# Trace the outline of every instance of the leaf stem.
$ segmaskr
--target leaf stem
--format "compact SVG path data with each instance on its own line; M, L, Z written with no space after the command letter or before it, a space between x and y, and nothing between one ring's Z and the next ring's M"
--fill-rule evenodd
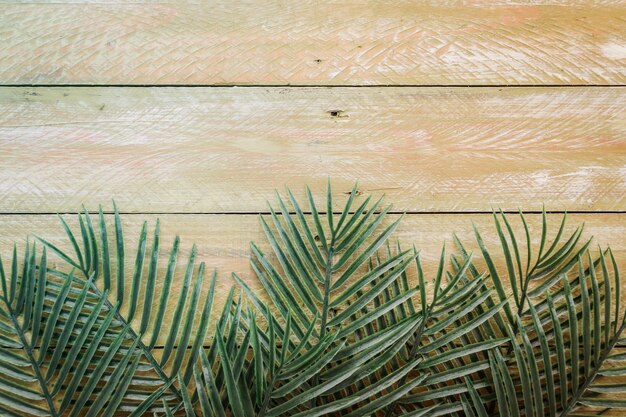
M320 335L320 339L324 337L326 332L326 325L328 318L328 307L330 294L332 274L333 262L334 241L331 241L328 251L327 256L326 274L324 284L324 294L322 310L321 322Z
M324 294L320 327L320 334L319 338L320 342L324 337L326 333L326 325L328 318L328 307L331 288L334 246L334 235L331 239L330 245L328 246L326 267L324 285ZM313 409L317 404L317 398L313 398L310 402ZM314 378L314 384L317 385L320 376L321 370Z
M415 332L413 336L413 344L407 360L408 361L412 358L417 354L426 325L430 313L435 301L433 299L433 303L429 306L427 306L426 311L422 311L423 317L419 327ZM388 405L385 413L385 417L390 417L393 415L394 411L397 401L395 401ZM408 374L404 376L398 386L403 386L406 382L408 378Z
M527 275L525 280L524 287L521 293L521 298L520 302L518 306L517 316L520 318L522 317L524 305L528 297L527 292L528 294L528 289L530 281L530 275ZM513 331L516 333L518 329L518 321L516 321L513 325Z
M115 310L115 317L120 321L128 325L128 332L133 339L138 341L137 345L142 351L160 378L164 380L165 384L169 384L169 389L181 402L183 399L181 393L173 384L174 379L167 376L160 365L156 360L149 349L143 342L139 336L130 325L126 319L122 316L118 309L113 306L107 298L104 303L109 310ZM103 294L94 282L92 282L91 287L99 297L103 297Z
M273 391L274 384L276 383L277 376L280 371L281 367L282 369L282 364L281 364L278 369L275 370L272 377L265 396L264 401L258 414L258 417L264 417L267 410L267 408L271 399L271 394Z
M46 381L41 372L38 362L34 356L33 352L18 322L14 312L10 304L5 299L5 305L7 306L11 320L25 352L27 355L42 390L42 393L48 405L52 417L58 417L59 413L56 409L52 396L47 386Z
M626 321L624 321L617 333L616 332L610 345L606 348L589 374L585 375L586 379L584 383L573 396L572 399L566 408L561 412L560 417L565 417L577 404L580 399L587 389L594 381L597 376L598 371L600 370L604 362L619 340L622 332L626 329Z

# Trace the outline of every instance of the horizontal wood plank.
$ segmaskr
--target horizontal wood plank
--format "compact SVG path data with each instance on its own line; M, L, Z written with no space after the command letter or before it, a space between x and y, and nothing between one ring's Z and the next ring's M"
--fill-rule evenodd
M157 279L157 292L161 285L167 258L164 252L171 247L175 234L181 236L181 249L176 278L172 287L169 300L173 307L180 291L180 282L188 254L193 243L197 244L199 261L205 261L209 272L216 268L218 272L215 312L220 311L227 294L233 283L229 273L235 272L243 278L253 290L263 297L263 290L249 265L249 242L254 241L267 253L271 252L256 216L228 215L183 215L170 214L159 216L161 221L161 254L159 261L162 268ZM477 265L484 269L472 231L472 222L477 226L497 265L504 268L502 255L498 238L493 226L491 216L486 214L462 215L420 214L406 216L393 237L398 239L404 247L413 243L420 251L427 281L431 283L435 275L443 243L447 241L448 254L455 249L451 241L452 233L456 233L469 249L474 251ZM56 216L46 215L1 215L0 220L0 253L5 263L10 259L13 242L17 242L23 253L23 245L27 237L41 236L71 254L71 247ZM610 245L617 259L622 272L626 270L626 218L620 214L569 214L566 233L585 221L585 237L595 236L594 242L604 247ZM140 229L144 220L149 220L149 237L154 226L157 215L123 215L126 254L129 268L133 266ZM527 217L536 251L540 237L541 215L530 213ZM554 237L560 221L560 215L549 214L549 237ZM510 215L511 222L522 244L523 229L517 216ZM165 323L170 323L174 308L166 310ZM63 267L58 258L51 256L51 266ZM75 217L66 217L70 225L76 226ZM112 230L111 216L107 216L110 234ZM622 282L622 294L626 294L626 282ZM398 217L391 214L386 223ZM131 275L129 269L126 275L129 281ZM142 300L144 289L142 285L140 296ZM209 287L205 281L204 292ZM130 280L125 287L130 288Z
M179 1L153 2L108 1L104 2L45 1L0 4L0 84L150 84L373 85L498 85L623 84L626 80L626 10L622 1L522 4L503 1L490 2L374 1L308 1L286 4L280 0L200 3Z
M361 192L385 192L397 211L425 212L488 211L492 208L538 210L544 202L548 210L601 211L626 211L626 96L622 88L234 88L62 88L11 88L0 88L0 212L37 213L76 212L83 203L93 208L115 199L123 212L235 213L264 211L275 189L288 185L300 196L308 183L316 196L323 196L327 177L331 177L337 193L347 193L358 179Z

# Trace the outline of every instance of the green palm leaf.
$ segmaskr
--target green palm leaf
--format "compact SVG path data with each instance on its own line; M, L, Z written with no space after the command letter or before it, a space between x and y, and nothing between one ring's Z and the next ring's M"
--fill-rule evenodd
M294 215L281 197L277 196L280 215L270 206L270 223L261 217L261 223L273 253L268 257L256 244L252 245L252 267L265 287L283 323L289 318L289 337L285 336L284 326L268 313L269 309L238 279L248 296L272 325L266 330L256 329L260 340L267 340L269 330L279 333L286 346L284 351L272 353L273 344L266 345L268 352L258 356L257 367L264 356L284 356L287 362L269 373L275 380L264 378L263 383L271 393L272 400L261 403L256 415L282 415L288 412L330 413L330 409L324 408L325 398L344 396L344 401L333 406L334 413L344 409L355 410L366 403L367 394L391 397L378 384L379 390L370 382L387 377L376 372L395 359L418 324L419 317L414 313L411 298L419 291L409 286L403 273L415 261L417 254L411 251L385 252L385 258L372 258L381 248L385 248L389 237L399 223L400 218L385 227L384 222L389 206L377 213L380 200L368 206L369 197L354 212L350 212L356 193L355 186L338 221L328 209L333 205L329 183L325 216L321 217L309 189L307 196L312 217L307 219L292 192L287 192ZM374 361L368 372L357 372L366 361ZM366 383L372 390L358 388ZM289 364L297 360L298 367L294 368ZM289 350L298 347L297 355ZM379 400L380 408L388 405Z
M151 244L148 243L148 225L144 221L139 237L135 257L128 259L129 252L125 245L121 219L114 205L114 232L111 237L101 208L97 220L97 234L90 214L86 210L78 215L79 233L74 232L68 223L61 217L61 222L74 253L70 254L42 238L38 238L48 248L76 270L74 279L87 283L87 277L93 277L88 289L93 299L85 304L91 305L103 299L103 311L115 311L114 322L124 327L128 338L135 343L133 349L140 358L137 367L144 374L131 380L132 395L120 399L119 409L133 411L143 401L142 407L159 399L151 396L157 389L165 387L174 408L183 401L182 391L173 383L180 372L186 385L191 382L199 348L204 342L208 329L216 277L213 272L207 296L202 295L205 264L196 265L196 248L192 248L183 274L176 274L180 241L177 236L170 250L166 253L167 265L163 272L159 272L159 260L162 255L160 245L160 224L157 219ZM171 285L178 285L181 289L177 298L170 300ZM168 310L174 311L170 323L165 323L165 315ZM50 273L61 278L68 276L61 270L55 270ZM191 346L193 349L175 348L178 346ZM197 326L193 335L194 322ZM125 274L129 268L132 274Z
M506 311L507 323L497 323L500 330L504 329L511 337L511 346L506 355L494 354L490 360L491 372L501 381L496 400L501 413L507 415L566 416L579 414L582 406L588 406L588 411L625 407L624 402L613 396L626 392L626 386L620 381L602 382L602 375L610 375L623 358L619 355L620 339L626 324L625 317L620 313L619 276L615 259L610 250L600 250L594 258L589 249L590 239L580 244L583 226L578 227L565 239L566 215L564 215L554 239L549 243L547 215L543 211L541 237L537 253L533 252L529 229L522 213L520 213L526 236L527 260L524 266L520 260L521 251L511 225L504 213L494 217L506 264L506 273L499 271L477 230L476 235L491 278L502 300L509 296L503 276L508 274L508 287L517 307ZM500 218L506 226L506 234L501 226ZM620 376L619 371L611 376Z
M513 341L521 346L513 346L517 350L523 346L525 354L520 352L510 359L499 358L497 366L530 370L531 378L523 378L520 384L523 396L535 398L536 409L545 410L545 415L556 416L578 415L581 404L593 409L624 408L625 403L614 395L626 392L626 385L620 382L602 382L601 375L620 376L615 367L622 359L614 352L619 348L621 335L626 327L625 318L620 316L614 299L609 296L611 284L604 256L600 256L602 285L598 281L593 263L588 253L589 269L583 267L583 260L580 256L578 268L570 276L563 274L561 283L557 283L546 292L545 298L531 299L526 317L530 317L530 322L518 325L521 338ZM508 409L518 409L518 400L509 393L506 399ZM537 373L539 377L533 378L533 373ZM504 407L504 401L498 401Z
M463 382L463 392L467 391L464 376L479 374L483 379L489 366L487 352L505 342L503 335L485 332L482 328L499 313L505 303L493 301L493 291L487 288L484 276L468 278L469 258L461 265L452 264L453 273L446 272L447 262L443 251L435 281L434 298L428 302L418 252L391 245L388 239L401 220L385 221L388 208L380 208L381 200L374 202L367 196L353 213L351 208L356 201L356 185L338 219L328 211L332 204L329 184L325 216L321 216L309 190L307 194L311 216L307 217L292 193L288 191L291 207L278 195L278 212L270 206L268 219L260 220L272 252L266 255L258 245L252 244L252 268L263 285L272 304L271 309L235 274L235 279L257 312L232 304L231 317L242 317L238 338L249 342L252 356L243 362L238 382L225 377L236 358L208 354L202 377L197 397L207 410L236 414L244 411L259 416L312 415L401 415L431 409L433 398L422 398L424 387L439 388L438 403L452 402L460 408L455 389L447 386L455 378ZM470 354L483 360L478 367L467 366L454 375L450 371ZM253 410L241 408L243 392L249 393ZM417 286L409 285L409 277L418 275ZM259 327L257 316L268 322L268 327ZM451 332L449 326L463 322Z
M0 392L0 411L2 415L41 416L111 415L117 408L116 402L127 393L130 380L138 366L140 354L136 349L136 342L128 340L126 329L114 320L116 311L104 308L104 299L96 300L91 291L93 276L87 281L76 279L73 272L61 278L48 274L46 248L42 251L40 259L36 261L37 247L27 243L21 276L17 267L17 253L15 249L11 271L7 275L0 259L0 275L3 285L0 300ZM94 389L102 381L107 381L99 390Z

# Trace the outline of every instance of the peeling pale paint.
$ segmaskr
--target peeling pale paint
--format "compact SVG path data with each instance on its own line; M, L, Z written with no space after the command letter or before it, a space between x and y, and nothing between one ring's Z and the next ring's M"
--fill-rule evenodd
M601 51L604 56L610 59L614 59L621 60L626 59L626 43L609 42L601 45Z

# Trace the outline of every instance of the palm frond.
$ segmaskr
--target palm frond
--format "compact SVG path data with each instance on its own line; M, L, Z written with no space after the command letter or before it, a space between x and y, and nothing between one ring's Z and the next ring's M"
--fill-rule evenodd
M568 416L579 412L581 405L588 406L589 411L626 407L624 400L598 395L609 393L613 395L626 392L623 382L601 382L598 377L609 375L622 358L616 351L626 324L626 317L620 313L619 274L614 256L610 250L599 250L597 255L592 256L589 239L578 246L584 226L579 226L567 238L563 238L566 222L564 214L555 237L549 243L547 218L545 210L542 214L541 238L538 250L534 253L529 229L524 216L520 213L526 237L526 264L521 261L521 250L510 223L504 213L493 214L506 265L506 274L498 269L477 230L475 234L489 273L501 299L509 298L509 290L517 308L506 310L507 323L497 323L500 329L506 329L511 339L511 345L504 355L496 351L490 359L491 374L501 383L496 398L502 415L531 415ZM507 233L503 232L500 220L506 225ZM508 274L508 283L501 278ZM465 249L458 241L462 253Z
M380 255L379 249L384 248L401 218L384 225L389 206L381 209L381 200L371 203L371 197L366 198L355 211L350 212L357 193L356 184L337 220L333 213L330 183L327 190L326 214L321 216L309 189L307 195L311 217L307 219L293 194L288 190L293 215L281 196L277 195L279 214L270 206L271 226L262 216L260 220L272 251L272 256L267 255L256 245L252 243L252 267L264 286L281 320L274 320L267 307L238 280L249 297L270 324L269 329L260 333L273 329L286 344L283 351L270 355L274 357L284 356L286 363L270 363L264 368L278 366L264 378L270 400L263 402L255 412L259 415L275 416L287 413L321 415L340 411L356 413L359 408L386 407L398 395L394 382L413 370L418 361L411 360L401 364L402 374L381 374L379 370L392 363L398 365L398 354L418 326L420 317L414 311L411 298L419 292L418 287L410 287L403 273L419 256L413 251L392 251L390 246ZM327 404L330 398L343 398L329 409ZM289 334L285 333L283 324L289 319ZM267 348L270 352L276 348L270 343Z
M163 254L158 219L152 233L144 221L134 252L125 245L121 218L116 207L109 226L102 210L94 218L84 209L73 226L61 216L67 242L58 246L42 238L43 250L28 242L21 260L16 247L6 269L0 260L0 414L38 416L184 415L190 417L383 416L554 416L585 415L626 407L626 314L620 307L620 282L616 259L610 249L592 252L580 226L568 232L565 214L553 236L544 210L541 217L541 232L535 239L523 213L519 213L519 237L509 215L494 212L495 236L501 254L496 256L477 227L473 227L480 259L476 259L455 235L456 251L450 254L443 246L435 276L425 277L419 251L391 240L403 216L389 216L391 208L370 196L360 197L356 183L340 213L334 213L333 196L329 181L324 204L318 205L307 187L305 209L288 189L260 220L267 244L251 243L251 269L266 291L258 295L234 272L235 287L225 296L223 309L208 333L217 275L213 273L206 291L204 263L197 264L194 246L183 269L177 273L180 238ZM52 269L47 256L53 252L62 262ZM179 289L177 297L170 299L171 288Z
M613 351L619 346L621 334L626 326L625 316L620 316L616 303L609 293L612 284L603 254L600 258L602 280L598 280L591 256L587 251L588 268L584 266L582 255L578 260L578 266L574 274L562 274L562 283L555 283L538 302L531 300L527 314L519 320L519 336L513 346L518 352L506 363L510 367L517 367L523 373L529 372L531 377L521 384L523 395L534 398L535 408L545 409L548 415L569 416L579 411L580 405L603 409L612 408L625 408L626 403L613 395L626 392L626 385L616 382L603 383L597 379L602 375L611 375L614 363L620 360ZM510 410L519 406L515 401L507 399ZM610 394L607 398L599 394ZM523 322L528 316L531 321ZM504 362L505 358L500 358L499 362Z
M10 272L6 273L0 259L0 276L2 280L2 294L0 301L0 407L1 415L40 416L112 416L128 391L131 380L139 365L140 355L136 348L137 342L129 339L123 325L115 320L116 309L106 310L103 297L99 299L90 292L93 274L87 282L76 278L73 272L63 277L49 276L47 269L47 255L45 247L38 262L36 245L26 244L21 276L17 264L17 250L13 251L13 259Z
M231 316L241 318L237 339L245 342L253 355L239 364L237 355L225 356L226 350L208 355L202 370L198 369L197 397L207 409L219 414L270 416L299 415L420 415L425 410L444 413L445 407L433 408L433 403L448 404L448 411L463 407L455 395L458 386L450 386L448 381L457 380L463 383L462 393L468 389L464 377L477 374L487 377L485 370L489 367L487 352L508 341L503 335L486 332L483 328L502 308L505 303L493 301L493 291L486 287L484 275L470 279L465 275L472 259L468 257L462 265L453 264L453 273L447 272L446 253L442 252L439 270L435 277L431 300L427 300L425 280L417 251L390 244L389 238L401 219L385 221L389 207L381 208L381 201L366 197L355 211L351 211L357 194L355 185L342 212L335 219L329 184L324 216L319 210L307 188L310 216L306 216L292 193L288 190L291 212L281 197L277 196L279 212L269 207L271 224L264 218L259 219L273 253L267 256L256 244L252 244L252 267L273 305L268 307L235 273L235 278L254 310L233 302ZM465 358L470 354L481 362L473 367ZM257 316L262 317L269 325L261 329ZM429 392L437 390L440 395L428 396ZM408 283L417 277L416 286ZM462 369L454 370L462 362Z
M140 358L137 367L143 374L131 380L131 395L121 399L120 410L132 411L139 407L158 400L151 395L164 386L174 407L183 401L182 390L173 383L180 372L186 385L193 380L193 368L198 358L198 351L206 339L215 286L216 276L214 271L210 280L208 294L203 296L205 268L204 262L196 265L196 247L192 247L183 275L176 273L180 243L180 238L176 237L170 250L165 253L167 264L163 271L159 272L159 259L162 255L160 245L160 224L157 220L149 250L147 221L143 223L138 240L135 256L131 258L125 243L121 218L114 204L113 226L115 230L110 237L102 207L97 218L97 234L91 216L86 210L77 216L79 231L74 231L62 216L61 222L74 253L68 253L43 238L38 238L46 247L75 269L74 279L84 282L93 296L92 304L102 300L104 311L114 311L114 322L122 325ZM174 284L181 289L176 300L170 300L171 289ZM66 277L68 273L61 270L51 270L51 274L61 278ZM164 319L167 310L174 310L170 320L167 324ZM189 346L193 349L182 348Z

